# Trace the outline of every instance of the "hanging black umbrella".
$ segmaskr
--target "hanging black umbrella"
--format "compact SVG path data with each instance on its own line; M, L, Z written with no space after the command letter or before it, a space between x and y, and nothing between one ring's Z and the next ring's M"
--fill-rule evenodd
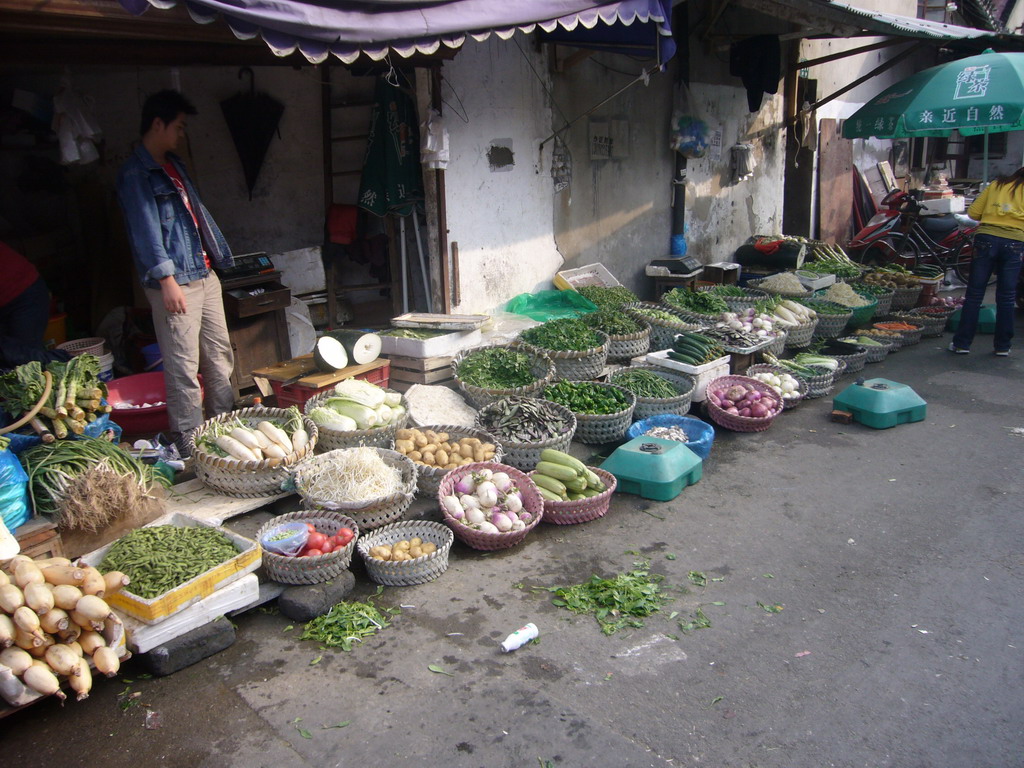
M273 135L277 132L280 119L284 111L284 105L266 93L255 91L254 75L251 68L245 67L239 71L239 79L247 71L250 77L250 87L248 92L241 92L224 100L220 104L226 121L241 162L250 199Z

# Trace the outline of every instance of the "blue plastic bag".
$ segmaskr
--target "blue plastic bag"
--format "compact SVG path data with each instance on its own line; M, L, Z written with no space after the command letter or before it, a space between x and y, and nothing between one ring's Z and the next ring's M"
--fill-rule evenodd
M31 518L31 512L28 495L28 477L17 457L11 449L0 450L0 515L6 527L12 532Z
M710 454L714 437L714 427L696 418L671 414L658 414L634 423L629 428L626 435L630 440L641 436L654 427L679 427L686 433L689 440L684 444L704 461Z

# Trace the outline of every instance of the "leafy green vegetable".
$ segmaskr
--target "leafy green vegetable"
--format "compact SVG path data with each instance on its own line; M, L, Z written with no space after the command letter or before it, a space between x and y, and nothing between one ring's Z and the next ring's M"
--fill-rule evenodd
M664 309L649 307L637 307L630 310L631 313L640 315L644 317L674 324L684 324L683 319Z
M580 286L576 288L577 292L602 309L607 308L618 308L625 304L636 302L638 298L633 292L623 286L615 286L611 287L595 285L591 286Z
M612 375L612 383L631 391L639 397L663 399L677 397L679 393L678 389L666 379L646 369L627 369Z
M505 347L490 347L475 351L462 360L458 368L458 376L466 384L487 389L512 389L528 385L537 380L531 369L529 357L523 352Z
M0 397L4 402L4 408L12 417L16 417L31 409L41 397L45 386L41 364L37 360L17 367L13 370L0 376Z
M428 670L434 673L441 674L449 676L455 676L450 672L446 671L443 667L435 664L428 664Z
M710 620L704 613L700 606L695 611L693 619L687 622L679 622L680 629L685 633L698 629L709 628L712 626Z
M312 620L306 624L300 640L313 640L328 648L339 647L346 652L351 650L355 642L360 642L390 625L389 616L400 613L400 609L395 608L380 610L369 601L365 602L343 602L336 605L327 613Z
M643 618L658 612L668 599L661 591L660 585L664 577L650 574L647 562L635 562L633 571L604 579L594 575L587 582L569 587L552 587L545 589L555 595L552 603L577 614L593 614L603 634L608 635L626 627L644 627Z
M528 329L520 334L521 340L534 346L555 351L581 351L593 349L602 345L602 339L595 331L579 318L560 318L548 321L538 326Z
M682 309L699 314L710 315L716 315L729 311L728 304L720 297L708 292L699 292L680 287L677 287L663 295L663 301Z
M611 336L624 336L638 333L643 330L643 326L627 314L617 309L602 309L595 312L586 314L580 318L588 327L601 331Z

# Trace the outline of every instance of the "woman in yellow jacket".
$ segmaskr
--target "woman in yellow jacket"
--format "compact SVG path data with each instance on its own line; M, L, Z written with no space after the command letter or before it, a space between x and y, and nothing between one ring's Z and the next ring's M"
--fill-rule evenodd
M1024 252L1024 167L1009 175L999 177L979 195L969 208L968 215L980 223L974 239L974 251L960 324L948 349L957 354L968 354L977 329L979 313L988 283L994 273L997 279L996 294L996 324L994 338L994 351L997 356L1009 356L1013 334L1016 289Z

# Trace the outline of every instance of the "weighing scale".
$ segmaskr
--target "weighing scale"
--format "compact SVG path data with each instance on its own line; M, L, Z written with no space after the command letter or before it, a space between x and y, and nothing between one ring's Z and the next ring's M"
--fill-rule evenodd
M646 276L657 277L670 277L685 278L692 277L703 271L703 265L695 255L687 255L680 257L672 257L661 259L655 259L649 262L646 268Z
M850 413L854 421L875 429L886 429L902 424L923 421L926 415L926 402L907 385L882 378L859 379L834 397L833 404L835 411Z
M699 481L702 475L702 460L682 442L649 436L640 436L618 447L600 467L615 476L618 482L617 491L638 495L644 498L660 501L668 501L679 495L684 488Z

